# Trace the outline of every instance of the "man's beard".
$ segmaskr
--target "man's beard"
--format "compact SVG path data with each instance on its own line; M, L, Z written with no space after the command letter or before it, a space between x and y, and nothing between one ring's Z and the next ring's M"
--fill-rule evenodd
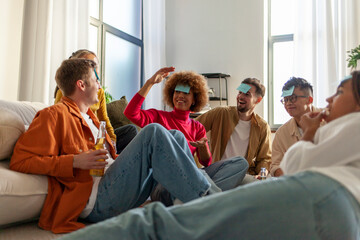
M238 111L242 113L246 112L250 109L246 106L242 106L242 107L238 105L237 108Z

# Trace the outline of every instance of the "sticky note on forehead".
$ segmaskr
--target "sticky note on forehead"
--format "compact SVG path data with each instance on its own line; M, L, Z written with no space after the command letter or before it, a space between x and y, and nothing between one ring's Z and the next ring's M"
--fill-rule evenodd
M345 76L341 81L346 81L352 78L352 75L347 75L349 76Z
M283 90L281 97L284 97L291 96L293 93L295 86L290 87L289 89L285 90Z
M190 92L190 87L189 85L185 85L179 84L175 87L175 91L178 91L188 93Z
M251 88L251 86L247 84L243 83L241 83L239 87L236 89L242 92L243 93L247 93Z

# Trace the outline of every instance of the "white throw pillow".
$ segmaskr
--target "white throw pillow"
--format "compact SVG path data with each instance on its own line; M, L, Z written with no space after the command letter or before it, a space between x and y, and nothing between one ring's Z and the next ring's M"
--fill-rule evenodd
M32 121L34 117L37 112L38 111L46 107L47 107L47 105L43 103L38 102L18 101L12 101L0 100L0 106L1 108L5 108L13 111L21 118L24 124L25 125L29 125Z
M16 142L19 137L25 130L24 124L22 120L16 113L11 110L4 108L0 108L0 113L1 111L0 118L0 160L2 160L10 157L13 151Z
M45 175L26 174L10 170L9 161L0 161L0 228L5 226L39 217L47 194L47 188L48 180ZM10 101L0 100L0 160L10 158L16 142L19 137L25 130L25 125L29 126L37 111L45 107L46 104L41 103Z
M32 219L39 217L47 194L48 181L47 176L42 175L26 174L10 170L9 169L9 161L1 161L0 164L0 227L9 225L15 223Z

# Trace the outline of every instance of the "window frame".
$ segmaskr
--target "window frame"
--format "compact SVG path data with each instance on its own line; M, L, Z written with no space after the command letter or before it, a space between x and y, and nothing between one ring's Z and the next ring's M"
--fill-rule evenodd
M271 31L271 0L268 0L268 35L268 87L267 85L268 91L268 122L272 131L276 131L282 124L275 124L274 121L275 112L274 105L274 75L273 77L274 68L273 70L274 64L274 58L273 60L274 52L274 44L282 42L289 42L294 41L294 34L290 34L276 35L272 36Z
M100 66L101 84L102 86L106 86L105 72L106 71L105 66L105 61L106 55L105 57L106 41L106 33L109 33L124 40L134 44L141 48L140 71L140 86L143 86L144 82L144 51L143 32L144 34L143 28L144 24L143 23L143 0L139 0L141 1L141 39L137 38L114 27L108 24L103 21L103 0L99 0L99 19L90 16L90 24L98 29L97 42L97 55L100 62Z

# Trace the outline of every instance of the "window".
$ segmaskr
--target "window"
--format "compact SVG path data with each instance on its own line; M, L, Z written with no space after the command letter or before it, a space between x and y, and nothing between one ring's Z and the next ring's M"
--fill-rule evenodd
M269 44L269 60L268 58L269 66L269 84L268 89L269 95L269 123L272 129L276 129L282 124L289 120L290 118L280 101L281 98L282 88L284 84L290 77L294 75L293 62L294 43L293 45L294 23L293 11L294 7L294 0L269 0L269 34L268 38Z
M142 84L143 54L142 9L142 0L90 0L90 5L89 48L98 55L101 66L101 75L102 85L105 86L107 91L113 96L114 100L126 96L127 99L131 99L135 93L139 90Z

